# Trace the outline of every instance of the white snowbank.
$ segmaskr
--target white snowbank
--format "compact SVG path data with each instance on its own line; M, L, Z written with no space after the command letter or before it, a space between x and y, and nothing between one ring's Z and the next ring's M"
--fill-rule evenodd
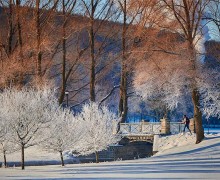
M188 133L182 134L183 133L179 134L161 137L159 140L159 144L158 153L153 156L156 157L167 157L171 156L173 157L177 154L176 158L182 158L183 154L185 157L185 155L190 157L209 156L216 155L212 157L220 158L220 133L215 133L205 134L205 138L201 143L197 144L195 144L196 140L196 136L197 135ZM195 152L198 151L198 153ZM192 155L189 154L193 153L192 154Z
M160 151L156 154L160 154L165 150L170 149L176 147L184 146L192 144L195 144L196 138L195 134L185 133L186 134L181 133L179 134L174 135L166 136L159 138L158 147L158 151Z
M158 143L158 151L157 155L163 154L164 151L170 149L174 148L175 147L180 147L185 148L181 146L183 146L194 145L196 141L196 134L191 134L188 132L186 133L181 133L173 135L160 137L157 143ZM220 136L220 133L208 133L210 134L205 133L205 141L202 142L205 142L207 138L208 139L213 137L217 137Z

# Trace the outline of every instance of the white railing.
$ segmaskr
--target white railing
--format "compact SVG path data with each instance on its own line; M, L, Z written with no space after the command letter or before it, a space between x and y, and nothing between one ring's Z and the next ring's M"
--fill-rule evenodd
M160 122L156 122L152 123L148 122L141 122L139 123L120 123L120 132L123 134L162 134L161 131L162 126ZM172 134L176 134L182 132L184 127L184 124L177 122L169 122L170 126L170 133Z
M161 123L153 123L142 122L138 123L120 123L120 132L123 134L160 134L161 127Z
M177 134L182 132L184 128L185 124L177 122L170 122L170 133L173 134Z

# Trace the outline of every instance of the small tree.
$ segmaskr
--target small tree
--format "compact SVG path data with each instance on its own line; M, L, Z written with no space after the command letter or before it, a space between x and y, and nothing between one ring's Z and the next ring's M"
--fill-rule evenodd
M17 150L18 147L14 144L11 142L10 141L10 133L9 122L2 118L1 116L5 116L6 115L5 113L7 112L3 111L2 110L4 109L0 108L0 115L1 113L0 120L0 151L3 155L3 159L4 163L3 164L6 169L7 165L7 157L6 159L7 154L11 153Z
M3 155L4 162L3 165L6 169L7 166L7 154L9 154L15 152L17 150L17 146L16 146L12 143L7 140L7 136L5 139L1 140L0 147L0 151Z
M25 166L24 163L24 149L34 145L41 142L45 138L44 134L42 130L48 126L48 124L51 120L51 114L57 106L57 101L54 97L52 91L45 89L41 90L31 89L24 89L20 90L12 89L6 89L0 94L0 98L1 102L3 102L0 106L0 111L6 113L0 114L1 118L8 122L8 126L10 130L9 135L10 141L18 145L21 150L21 166L23 171Z
M107 107L105 107L99 108L97 104L91 102L91 103L84 105L82 112L77 116L77 118L79 122L83 122L85 132L82 140L80 144L76 148L77 152L82 155L86 155L90 154L95 153L96 157L96 162L98 163L99 161L98 152L103 150L107 148L109 145L117 143L120 139L121 138L117 135L113 134L114 125L115 124L113 123L118 121L116 117L113 113L109 111Z
M7 163L6 154L11 150L12 146L11 145L10 147L11 143L9 143L7 139L8 131L7 122L1 118L0 119L0 150L3 154L4 162L4 167L7 167ZM0 112L1 114L4 112Z
M80 123L77 122L71 111L67 110L58 109L53 115L53 121L52 121L50 126L47 131L47 137L46 141L44 141L42 145L46 150L60 153L61 163L62 167L64 164L63 152L73 147L76 143L80 141L82 133L82 131L80 128Z

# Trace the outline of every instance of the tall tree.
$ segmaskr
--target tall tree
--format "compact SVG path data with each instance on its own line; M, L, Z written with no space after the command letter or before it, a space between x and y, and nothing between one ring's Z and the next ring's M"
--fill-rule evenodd
M168 15L170 12L175 19L181 29L185 39L186 40L188 45L187 47L189 54L190 69L191 79L192 83L191 81L192 100L194 108L194 115L196 134L196 143L200 143L204 138L204 132L202 124L202 114L200 108L200 97L198 89L197 80L196 82L198 71L199 66L198 61L198 57L196 51L196 46L198 39L197 39L201 32L202 26L201 27L201 22L205 8L206 8L208 3L209 3L209 0L204 1L200 0L183 0L179 1L171 0L161 0L168 9Z
M59 100L59 104L62 104L64 99L67 84L68 74L70 73L66 73L66 68L67 50L67 38L66 27L68 22L68 18L71 14L76 4L76 1L68 1L62 0L62 14L63 18L62 27L62 84L60 96Z
M47 1L40 0L36 0L34 6L33 17L34 17L35 37L35 42L36 48L35 46L36 54L36 70L35 75L36 73L37 81L40 83L42 83L43 77L45 73L45 71L42 67L42 63L44 51L44 47L45 39L51 31L47 32L45 28L48 27L49 23L53 16L53 13L56 8L57 4L58 4L59 0L54 0L56 1L51 0Z
M90 95L90 101L95 102L96 100L96 89L95 87L97 78L96 76L98 72L99 74L102 69L101 70L97 70L98 62L98 58L105 47L105 42L106 44L107 37L109 37L109 33L103 38L104 40L105 41L100 44L102 45L98 45L98 43L96 43L96 38L98 34L98 33L104 26L104 22L110 19L112 14L113 1L109 0L104 1L98 0L81 0L81 2L85 10L85 15L87 15L89 19L89 26L88 30L89 38L90 60L91 60L89 69L90 73L89 83L90 89L89 87ZM112 28L108 31L112 32Z
M120 9L122 22L121 41L121 61L120 84L119 105L119 115L121 118L121 122L125 122L127 118L128 110L128 96L129 98L128 90L130 82L129 81L129 77L130 77L132 73L131 74L132 69L131 64L135 64L130 62L129 61L129 56L131 56L131 48L133 45L134 39L137 37L134 37L135 33L135 28L136 28L133 24L140 17L138 17L143 11L145 7L142 2L142 1L119 0L117 0L118 8ZM130 33L133 32L133 34Z
M120 89L119 106L119 114L122 119L121 120L122 123L126 121L128 109L128 104L127 87L128 73L126 69L126 45L127 47L126 42L127 24L127 0L123 0L122 2L120 1L118 1L121 9L123 13L123 22L122 39L122 51L121 68L121 72Z

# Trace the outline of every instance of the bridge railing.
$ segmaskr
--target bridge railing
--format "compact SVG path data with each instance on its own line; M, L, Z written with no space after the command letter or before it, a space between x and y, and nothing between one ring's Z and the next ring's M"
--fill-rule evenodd
M182 132L185 125L186 124L184 124L177 122L170 122L170 133L173 134L181 133Z
M139 123L120 123L120 130L122 134L160 134L161 127L161 123L160 122L156 123L149 123L145 122L141 122Z
M162 121L160 122L152 122L154 123L148 122L130 123L120 123L120 132L123 134L175 134L183 132L184 124L177 122ZM194 126L193 125L193 121L190 126L191 131L193 131Z

